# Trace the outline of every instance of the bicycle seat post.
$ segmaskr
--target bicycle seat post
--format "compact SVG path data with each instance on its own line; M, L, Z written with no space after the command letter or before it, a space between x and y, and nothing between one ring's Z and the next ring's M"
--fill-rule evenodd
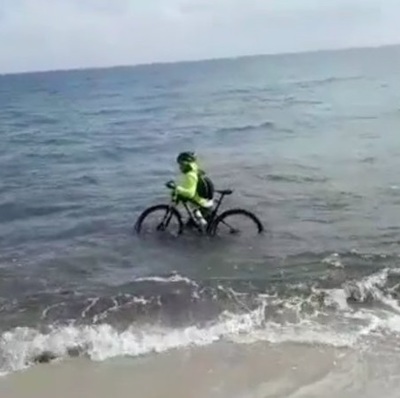
M217 204L214 210L214 216L216 215L221 205L224 198L227 194L225 191L216 191L219 195L219 197L217 201Z

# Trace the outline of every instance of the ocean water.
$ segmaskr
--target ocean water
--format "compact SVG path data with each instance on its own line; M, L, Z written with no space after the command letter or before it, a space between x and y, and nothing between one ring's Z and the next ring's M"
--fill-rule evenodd
M0 76L0 371L7 375L33 366L45 356L63 361L72 356L105 362L125 358L133 360L160 355L168 365L168 353L216 346L224 352L255 346L272 350L275 362L287 358L298 351L312 362L331 364L318 387L305 377L298 380L303 396L323 395L350 365L342 357L343 368L335 374L338 351L351 352L353 364L363 364L347 381L337 384L343 397L379 392L382 385L395 392L400 361L396 357L400 327L400 179L400 47L245 58L186 63ZM169 201L164 183L177 175L175 156L181 150L195 150L217 187L236 190L223 206L252 209L265 223L266 233L251 242L234 237L224 242L188 234L174 240L140 239L131 230L140 212L150 205ZM285 396L257 379L237 396ZM253 367L257 353L248 349L242 358ZM377 360L386 362L385 372L370 370ZM231 391L221 389L203 396L233 396ZM237 377L220 368L222 377ZM326 357L310 350L326 350Z

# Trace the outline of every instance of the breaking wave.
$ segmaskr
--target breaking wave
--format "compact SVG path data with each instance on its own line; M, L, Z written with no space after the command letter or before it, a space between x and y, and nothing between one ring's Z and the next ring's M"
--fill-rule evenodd
M243 344L265 341L274 344L289 342L330 345L336 347L354 347L360 344L366 344L384 333L400 334L400 307L397 300L398 283L392 283L391 279L400 277L400 269L385 269L362 279L344 282L341 287L328 289L318 287L293 286L291 295L281 295L276 292L258 293L250 299L249 294L230 291L225 291L237 305L221 311L217 316L202 323L196 321L175 327L151 321L133 322L128 325L119 324L107 318L97 318L97 323L85 324L70 321L63 324L50 324L39 329L32 327L18 327L4 332L0 339L0 371L4 373L23 369L33 364L74 356L84 356L96 361L100 361L119 356L137 356L194 346L205 346L222 340ZM134 283L171 284L182 284L191 289L191 298L205 301L198 284L186 277L176 275L169 277L155 277L142 278ZM143 297L136 297L129 302L144 306L149 302ZM84 318L96 303L94 299L85 307ZM339 256L333 256L328 261L340 262ZM114 311L118 310L118 301L114 300Z

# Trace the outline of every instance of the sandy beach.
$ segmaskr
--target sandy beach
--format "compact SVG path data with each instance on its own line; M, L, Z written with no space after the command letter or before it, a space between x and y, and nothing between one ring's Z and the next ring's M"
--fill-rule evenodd
M317 396L310 393L303 394L302 390L326 378L352 354L342 349L296 345L284 345L272 346L263 344L239 345L221 343L206 347L172 351L164 354L131 359L127 358L98 363L83 359L72 359L68 361L54 364L34 366L34 368L7 376L0 380L0 396L10 398L67 398L72 397L103 398L111 397L115 398L136 397L146 398L255 397L306 397Z

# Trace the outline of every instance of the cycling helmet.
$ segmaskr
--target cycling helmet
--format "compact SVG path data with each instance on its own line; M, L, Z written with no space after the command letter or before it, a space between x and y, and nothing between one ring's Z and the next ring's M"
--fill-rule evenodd
M196 161L196 157L194 152L183 152L179 154L176 160L178 164L192 163Z

